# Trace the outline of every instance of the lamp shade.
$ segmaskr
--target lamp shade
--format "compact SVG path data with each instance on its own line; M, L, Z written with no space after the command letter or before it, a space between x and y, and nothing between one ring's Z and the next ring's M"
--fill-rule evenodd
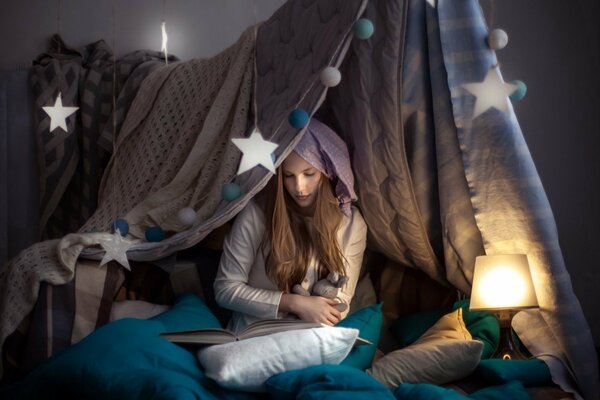
M538 303L530 272L527 256L523 254L511 254L509 255L500 255L480 256L476 258L470 305L470 310L488 310L513 309L537 307Z

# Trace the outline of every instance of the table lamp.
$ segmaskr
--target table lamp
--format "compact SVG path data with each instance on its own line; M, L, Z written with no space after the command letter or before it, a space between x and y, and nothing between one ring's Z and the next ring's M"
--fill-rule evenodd
M493 255L476 257L470 305L470 311L485 310L493 312L500 322L500 341L496 351L492 357L506 359L523 359L527 358L518 350L512 339L512 333L511 322L514 315L522 309L537 307L538 303L530 272L527 256L523 254L508 254L506 255Z

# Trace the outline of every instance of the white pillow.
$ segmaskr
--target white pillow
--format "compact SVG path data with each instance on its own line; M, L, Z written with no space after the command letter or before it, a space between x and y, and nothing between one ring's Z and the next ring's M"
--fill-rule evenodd
M438 385L460 379L472 373L480 361L483 345L480 341L474 340L466 328L462 316L462 309L461 308L443 317L414 343L402 349L389 353L376 362L366 372L386 386L392 388L396 387L402 383L429 383Z
M263 385L266 380L272 376L289 370L298 369L321 364L339 364L348 354L352 348L358 336L359 331L353 328L331 327L316 328L287 331L225 344L212 346L201 349L197 353L200 364L205 368L206 376L216 381L222 386L232 389L250 391L264 391Z

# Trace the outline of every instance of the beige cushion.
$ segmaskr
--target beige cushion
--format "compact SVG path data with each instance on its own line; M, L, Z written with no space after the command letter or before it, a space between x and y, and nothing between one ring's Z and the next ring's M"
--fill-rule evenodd
M402 383L421 383L442 384L463 378L471 373L479 363L484 344L473 339L471 335L466 328L462 316L462 309L460 308L455 311L444 316L414 343L402 349L389 353L376 362L366 372L388 387L395 387Z

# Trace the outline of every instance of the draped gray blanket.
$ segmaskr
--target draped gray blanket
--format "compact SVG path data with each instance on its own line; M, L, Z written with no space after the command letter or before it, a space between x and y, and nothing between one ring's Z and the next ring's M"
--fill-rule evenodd
M438 281L451 284L466 294L470 293L475 257L484 254L528 254L540 309L520 312L513 320L513 327L530 351L549 365L554 379L562 388L586 399L599 398L597 359L590 331L572 287L559 247L555 223L547 198L512 109L505 113L493 108L473 119L474 98L460 85L481 80L496 61L494 52L486 46L487 28L477 1L436 1L437 8L421 0L373 1L368 4L366 16L375 22L376 34L367 42L355 41L344 66L342 83L328 94L329 106L334 112L331 123L339 128L353 148L353 161L361 206L369 228L370 244L397 262L422 270Z
M327 90L319 83L318 72L327 65L341 66L343 82L329 93L319 116L339 130L351 147L360 205L369 228L369 245L398 263L425 271L430 277L469 294L475 257L482 254L527 253L533 273L540 309L517 314L512 325L532 353L547 362L557 383L587 400L599 397L597 362L589 328L575 296L560 252L553 215L514 114L491 109L472 119L474 98L460 85L481 80L496 61L494 52L484 46L487 30L476 0L436 1L437 8L422 0L289 1L260 27L257 38L256 59L256 95L258 125L266 139L279 143L276 153L279 164L302 135L286 123L288 113L299 106L313 114L323 102ZM118 156L113 158L102 186L104 204L83 230L108 229L108 224L123 211L132 219L133 231L137 238L150 221L167 225L176 233L159 243L137 243L127 254L133 260L155 260L198 242L211 230L233 217L271 176L261 167L239 176L222 172L212 183L209 201L205 202L183 190L202 218L190 229L182 229L168 216L187 203L165 188L173 181L188 182L173 172L148 183L131 198L119 198ZM141 107L124 123L117 154L124 151L128 159L138 157L143 138L138 129L153 119L147 108ZM75 259L80 251L88 258L100 258L102 251L88 247L101 238L90 233L63 239L59 253ZM351 25L366 7L366 16L374 21L377 33L368 41L351 40ZM139 94L163 101L159 89L168 86L171 70L149 77ZM216 201L214 192L231 179L240 185L244 195L234 202ZM219 132L200 123L196 140L215 139ZM12 328L5 325L6 302L0 298L2 333ZM195 175L203 176L201 160L188 166ZM227 169L240 157L227 156ZM0 286L5 287L9 281L4 273L0 277ZM30 292L20 303L33 304ZM10 323L21 321L13 312ZM231 132L224 132L225 142L231 137ZM249 102L240 101L240 107L249 106Z
M73 279L79 256L100 259L103 252L97 245L108 239L112 222L119 217L126 218L130 226L130 236L136 243L127 253L129 260L158 260L197 243L212 230L232 218L266 183L272 175L260 167L239 176L235 175L241 154L229 139L250 134L250 113L254 64L255 28L249 28L238 42L211 59L173 63L153 71L141 85L118 135L115 150L100 184L98 208L77 233L68 235L59 241L40 242L20 253L0 273L0 294L0 344L34 307L41 284L64 285ZM280 143L277 152L279 163L299 139L298 132L286 123L290 107L302 107L311 113L322 103L326 90L319 82L319 72L325 65L340 65L351 38L351 27L364 8L365 1L338 0L331 2L293 2L281 9L259 30L257 55L266 62L257 67L257 103L259 126L266 139ZM286 44L291 37L297 40L291 27L298 22L318 21L309 41L302 41L302 50ZM146 227L158 224L168 232L168 237L160 242L140 242ZM294 69L299 80L291 88L278 87L282 75L274 72L283 64ZM228 203L221 196L221 186L233 180L241 186L243 197ZM184 206L194 207L199 220L191 228L181 225L176 214ZM97 285L103 285L110 279L117 280L109 270ZM82 338L81 327L68 328ZM93 321L92 316L78 316L78 320ZM42 354L52 355L51 350Z
M56 34L52 39L50 51L41 55L35 60L31 75L31 86L34 97L35 134L38 142L38 162L41 173L41 206L40 235L46 238L59 238L69 233L77 231L90 217L97 207L100 181L109 158L113 150L114 131L118 131L143 79L155 68L165 64L160 52L148 51L134 51L114 61L111 49L101 40L80 48L70 48ZM75 116L68 119L68 133L59 128L49 133L49 118L41 107L53 105L59 91L62 95L63 105L80 107ZM113 111L113 96L117 107Z

